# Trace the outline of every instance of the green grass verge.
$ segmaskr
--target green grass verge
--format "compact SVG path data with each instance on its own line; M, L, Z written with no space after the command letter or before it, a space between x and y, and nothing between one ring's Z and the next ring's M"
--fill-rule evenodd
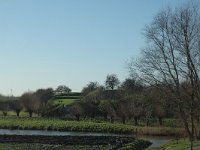
M172 140L168 143L157 148L150 148L146 150L188 150L186 149L190 148L190 144L189 140L185 139L186 140L182 139L180 140ZM194 147L200 146L200 141L195 141L194 143ZM194 150L200 149L200 147L196 149Z
M0 120L0 128L20 129L32 129L51 130L70 131L84 131L97 132L116 133L133 133L135 129L133 126L120 124L103 123L99 123L83 121L78 122L76 121L68 121L59 119L49 118L44 118L38 117L32 118L22 117L16 118L18 117L1 117Z

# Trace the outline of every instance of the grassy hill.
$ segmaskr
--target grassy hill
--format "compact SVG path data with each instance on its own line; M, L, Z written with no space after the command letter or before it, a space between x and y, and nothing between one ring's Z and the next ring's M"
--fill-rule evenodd
M54 104L52 105L57 105L57 104L61 105L65 104L63 105L68 105L73 103L75 101L81 98L81 93L68 93L70 94L62 95L58 95L54 96L50 101L49 99L49 103Z

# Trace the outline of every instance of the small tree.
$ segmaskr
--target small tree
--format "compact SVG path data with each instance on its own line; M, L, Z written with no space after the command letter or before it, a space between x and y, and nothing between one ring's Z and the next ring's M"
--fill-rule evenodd
M20 98L20 100L22 103L24 107L29 114L29 117L32 117L32 113L35 112L37 112L40 107L40 103L39 98L35 95L37 94L33 93L27 92L29 93L24 93Z
M164 93L165 85L157 85L157 88L156 88L152 86L153 87L149 87L142 93L147 97L145 97L149 104L150 103L151 103L152 109L152 116L158 118L159 124L162 125L163 121L162 121L165 116L166 118L167 114L167 110L166 112L167 106L167 100L168 100L166 96L166 90ZM161 90L162 89L164 90Z
M131 95L124 98L127 99L128 103L127 109L128 113L128 116L130 120L132 116L134 118L135 126L139 125L138 124L138 119L142 116L143 110L143 105L144 107L143 100L143 96L139 95Z
M98 108L103 116L105 120L106 119L107 121L108 116L108 112L110 105L109 100L101 100L98 106Z
M12 100L14 101L10 102L10 109L16 112L17 117L19 117L19 115L22 109L23 109L22 102L19 100Z
M38 97L40 101L43 106L47 106L46 105L49 99L50 100L53 96L54 92L52 88L49 88L45 89L38 89L35 93L37 97Z
M0 110L2 111L3 115L3 116L7 116L7 112L9 109L9 102L5 101L6 102L1 102L0 105Z
M98 83L96 82L91 82L88 84L84 87L83 87L82 91L82 95L84 95L84 96L93 91L97 89L98 87Z
M125 124L126 122L126 118L128 115L128 108L127 110L128 105L128 101L124 100L121 100L117 102L116 105L116 111L118 116L122 118L122 123Z
M83 108L85 117L87 116L93 118L100 114L100 112L98 108L98 104L94 102L90 101L92 102L89 101L87 102L83 102L83 106L82 104Z
M92 102L96 104L98 104L101 99L103 99L103 91L101 89L98 89L94 90L90 92L81 99L85 102Z
M142 92L143 88L144 88L141 82L136 80L136 79L131 78L127 78L123 83L122 81L121 88L123 90L124 90L129 94L135 94L141 92Z
M120 82L116 74L110 74L112 75L107 75L105 83L105 86L109 89L113 90L117 87L119 87L117 86L121 83Z
M114 119L116 115L115 104L116 103L111 100L101 100L100 105L99 103L98 107L101 112L101 114L102 112L104 117L106 120L109 116L110 118L110 122L113 123L114 123Z
M70 113L74 116L75 116L77 121L79 121L81 116L83 115L84 111L83 106L81 101L76 101L70 108Z
M55 91L55 94L58 95L67 94L71 93L72 90L68 87L64 85L59 85Z

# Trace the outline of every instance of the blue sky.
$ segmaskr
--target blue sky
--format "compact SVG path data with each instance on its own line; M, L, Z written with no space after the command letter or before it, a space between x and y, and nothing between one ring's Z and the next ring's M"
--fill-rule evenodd
M59 85L65 85L70 87L74 91L81 91L82 87L91 81L97 81L103 85L107 74L117 74L121 82L128 76L127 61L131 57L138 57L141 49L145 44L145 40L142 35L142 31L146 25L150 23L157 12L168 6L178 6L190 0L0 0L0 93L8 96L11 92L11 88L13 94L18 96L29 90L33 91L39 88L45 88L50 87L55 88Z

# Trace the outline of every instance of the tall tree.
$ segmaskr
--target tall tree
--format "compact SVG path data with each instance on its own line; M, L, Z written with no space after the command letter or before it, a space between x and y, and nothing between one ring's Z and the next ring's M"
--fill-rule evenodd
M136 70L141 78L149 84L154 86L164 84L169 90L172 95L172 99L178 111L185 126L185 128L190 138L191 144L191 150L193 146L194 134L195 130L194 113L197 108L199 104L200 96L199 72L200 68L200 45L199 47L200 39L200 16L198 8L192 4L188 4L173 10L169 8L158 13L155 17L152 23L145 28L144 32L147 42L147 46L143 49L142 56L137 62L134 61L130 63L131 70ZM183 81L189 84L190 88L185 87L182 83Z

